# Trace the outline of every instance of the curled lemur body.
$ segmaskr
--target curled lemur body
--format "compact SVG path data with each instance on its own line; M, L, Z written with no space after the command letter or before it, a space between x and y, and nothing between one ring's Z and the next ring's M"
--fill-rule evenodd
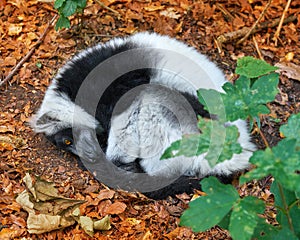
M108 160L129 171L146 173L153 176L163 176L182 175L202 177L209 175L227 176L238 171L246 169L249 165L248 160L256 148L250 140L246 122L241 120L230 123L237 126L240 134L238 140L243 149L242 153L235 155L230 159L211 167L205 158L205 154L190 158L181 156L161 161L160 157L166 148L173 142L181 138L183 134L199 133L197 126L197 115L210 117L198 101L196 90L200 88L211 89L223 92L222 86L226 81L222 72L217 66L193 48L171 38L152 33L139 33L126 38L116 38L104 44L100 44L85 50L74 57L61 69L53 80L46 92L42 105L33 119L32 124L35 131L44 133L57 146L72 152L81 157L97 160L99 151L96 145L100 144ZM114 73L117 77L108 84L100 95L95 111L77 103L76 99L81 87L91 73L101 64L106 66L103 76L99 73L96 84L101 86L105 73ZM76 147L73 143L72 132L73 128L84 129L77 140ZM99 94L94 81L94 85L87 85L89 96ZM97 143L92 135L93 130L97 132ZM126 102L125 106L118 107L120 102ZM123 70L128 66L128 71Z

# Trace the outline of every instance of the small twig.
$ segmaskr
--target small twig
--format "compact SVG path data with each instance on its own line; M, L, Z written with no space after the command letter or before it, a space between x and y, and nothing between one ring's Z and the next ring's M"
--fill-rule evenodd
M216 7L224 14L225 18L229 20L230 21L232 21L234 18L234 16L220 4L218 3L216 3Z
M218 40L214 38L214 41L217 47L219 55L220 54L222 53L222 46L220 45Z
M269 7L272 1L273 0L269 0L267 4L256 21L252 26L245 36L236 43L239 44L240 44L247 39L257 26L260 21L264 15L266 11Z
M264 60L260 50L257 42L255 36L252 37L252 38L257 52L260 59L263 60Z
M96 0L96 1L99 5L105 9L110 11L114 13L119 17L122 15L117 11L107 6L102 2L100 0Z
M219 43L219 45L231 41L235 41L235 40L244 36L250 31L250 28L249 27L245 27L243 28L233 32L229 32L221 35L217 38L217 40ZM255 26L254 31L253 29L252 34L257 32L263 29L268 28L272 28L278 25L280 21L280 18L276 18L275 20L269 21L264 22L257 26ZM287 23L295 21L297 18L297 16L296 15L292 15L284 19L283 23Z
M275 43L275 46L277 46L277 41L279 37L280 33L285 17L286 14L289 8L291 1L292 0L288 0L288 1L283 12L282 16L276 31L274 35L273 39Z
M13 76L19 69L31 56L35 50L43 41L49 29L53 23L57 16L56 14L49 22L43 33L41 35L36 43L30 50L20 61L11 71L6 78L2 81L0 79L0 86L1 86L6 82L10 80Z
M253 120L253 122L257 129L267 149L268 147L269 149L269 146L268 142L266 138L262 132L260 128L259 128L257 123L256 120Z

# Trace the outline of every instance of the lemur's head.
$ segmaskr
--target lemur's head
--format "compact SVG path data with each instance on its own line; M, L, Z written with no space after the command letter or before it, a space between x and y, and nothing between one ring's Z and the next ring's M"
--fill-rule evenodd
M44 99L41 106L37 112L32 118L31 123L32 128L38 133L44 133L49 140L58 147L90 161L95 161L99 153L99 148L96 133L101 128L97 120L83 109L72 101L64 92L60 92L57 86L57 80L54 79L46 92Z

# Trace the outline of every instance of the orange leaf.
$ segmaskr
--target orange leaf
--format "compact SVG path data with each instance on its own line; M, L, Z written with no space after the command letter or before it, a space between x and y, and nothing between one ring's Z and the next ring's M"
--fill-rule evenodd
M125 203L121 202L116 202L112 204L107 208L106 213L109 214L119 214L124 212L127 206Z

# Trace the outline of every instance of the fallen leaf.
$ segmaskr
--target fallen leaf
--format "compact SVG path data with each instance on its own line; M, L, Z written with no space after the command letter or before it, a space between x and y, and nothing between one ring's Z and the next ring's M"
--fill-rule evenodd
M99 201L106 199L112 199L115 193L115 191L106 189L103 190L102 189L97 197L97 199L101 200Z
M143 240L152 240L153 239L153 235L152 235L151 231L148 230L144 235L142 239Z
M72 212L75 207L84 202L85 201L79 200L66 198L58 194L56 189L53 183L47 182L38 178L34 182L28 172L23 179L23 180L30 192L26 190L19 194L16 200L22 207L22 208L28 212L27 224L28 232L38 234L58 229L67 227L74 224L76 222L74 218L70 217Z
M289 78L300 81L300 66L297 65L290 62L281 62L283 63L279 63L275 64L276 67L280 67L279 68L280 73L288 77Z
M106 209L106 213L109 214L119 214L124 212L127 206L125 203L121 202L116 202L112 204Z
M13 57L9 57L9 56L5 58L4 61L4 66L15 66L17 62L17 60Z
M110 216L108 215L106 216L100 220L94 222L94 229L97 230L109 230L111 228L110 221Z
M22 32L22 28L23 24L9 24L8 31L8 35L11 36L18 35Z
M5 133L9 132L14 133L15 131L15 126L13 125L6 125L4 126L0 126L0 133Z
M135 218L127 218L126 220L129 224L133 226L136 225L140 224L141 222L142 221Z
M26 233L26 229L14 228L2 228L0 232L0 239L6 240L19 238L22 234L24 234L25 231Z
M12 214L11 213L10 217L13 223L23 228L27 227L26 226L26 223L24 219L20 217L16 216Z
M79 219L78 223L80 224L80 225L88 235L93 236L94 232L93 224L94 226L94 224L91 218L84 216L80 216Z
M26 147L26 140L23 139L19 137L15 136L11 134L0 134L0 151L8 150L10 151L14 149L20 149L24 147Z
M179 19L181 16L182 15L178 13L175 8L168 8L165 10L160 12L160 15L163 16L164 16L175 19Z
M57 215L53 216L54 215L40 214L36 215L35 213L30 212L28 216L27 223L28 232L31 233L39 234L50 231L67 227L73 225L76 221L72 218L66 218L62 216Z
M164 9L164 6L158 5L159 6L151 5L143 8L145 9L145 10L150 12L155 11L161 10Z

